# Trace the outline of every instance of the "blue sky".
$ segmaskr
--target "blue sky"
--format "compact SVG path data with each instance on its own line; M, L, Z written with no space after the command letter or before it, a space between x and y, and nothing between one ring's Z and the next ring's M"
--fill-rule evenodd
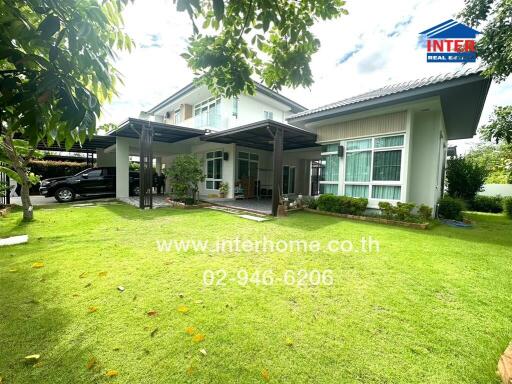
M370 0L347 0L348 15L333 21L321 22L313 27L313 31L320 40L322 45L319 52L313 57L312 67L315 83L310 89L285 89L281 92L306 107L314 107L329 103L389 84L457 70L461 64L426 63L425 52L419 41L418 33L455 16L463 8L464 0L396 0L389 2ZM172 0L135 1L125 10L126 31L135 41L138 47L130 54L122 54L117 64L124 77L124 86L119 88L119 96L110 104L105 106L101 121L117 123L130 116L135 118L141 110L146 110L185 85L192 80L192 76L180 54L185 50L187 38L192 30L187 14L176 12ZM512 97L512 78L500 84L493 84L488 97L481 122L486 122L494 105L510 104ZM475 143L476 139L456 142L460 149L466 150Z

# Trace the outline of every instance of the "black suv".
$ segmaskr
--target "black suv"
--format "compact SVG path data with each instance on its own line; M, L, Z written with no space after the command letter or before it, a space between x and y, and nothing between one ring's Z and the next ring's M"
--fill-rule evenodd
M53 197L60 202L69 202L74 200L76 195L85 196L115 195L116 191L116 171L115 167L100 167L98 168L89 168L73 176L68 176L45 179L41 181L40 189L40 194L46 197ZM138 195L139 191L139 172L129 172L129 186L131 195Z

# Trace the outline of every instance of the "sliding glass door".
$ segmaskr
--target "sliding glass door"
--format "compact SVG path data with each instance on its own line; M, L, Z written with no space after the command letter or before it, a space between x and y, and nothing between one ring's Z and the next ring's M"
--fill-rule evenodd
M285 165L287 166L283 166L283 194L290 194L295 193L295 167L293 166L289 166Z

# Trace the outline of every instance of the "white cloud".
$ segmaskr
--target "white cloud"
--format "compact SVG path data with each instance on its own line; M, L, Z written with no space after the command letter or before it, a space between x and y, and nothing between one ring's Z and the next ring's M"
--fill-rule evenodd
M464 6L464 0L396 0L389 2L366 0L348 0L346 6L350 14L333 21L321 22L313 27L313 31L320 40L322 45L318 53L314 55L311 65L315 81L311 89L284 89L281 93L308 107L314 107L343 99L388 84L457 70L461 64L426 63L425 52L418 45L419 32L455 16ZM137 47L130 55L124 52L117 66L124 75L125 85L120 88L119 96L109 105L105 106L102 122L118 122L129 116L137 116L140 111L149 108L170 95L191 81L193 77L180 55L186 49L186 40L193 29L187 15L176 11L172 0L152 0L148 1L137 1L125 11L126 32L137 42ZM500 84L493 84L480 123L486 122L494 105L507 104L512 97L512 79ZM460 149L468 148L475 140L456 142Z

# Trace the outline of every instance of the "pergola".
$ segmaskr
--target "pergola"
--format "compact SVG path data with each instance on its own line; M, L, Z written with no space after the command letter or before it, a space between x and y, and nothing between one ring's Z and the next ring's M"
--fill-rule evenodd
M215 133L205 135L199 138L203 141L207 141L221 143L234 143L242 146L269 151L273 151L273 172L272 215L276 216L281 195L282 183L283 155L283 150L301 149L319 146L316 142L318 135L296 127L270 120L264 120L258 122L249 124Z
M119 138L138 139L139 143L140 158L139 179L140 194L139 195L139 209L152 208L153 204L153 177L152 173L153 151L153 142L155 141L169 144L204 135L204 130L179 126L133 118L130 118L125 121L115 130L108 134L115 139ZM128 173L128 169L123 169L119 166L123 161L116 162L116 188L122 188L121 184L124 179L122 173ZM116 141L116 159L124 154L125 151L121 151L119 147L119 141Z

